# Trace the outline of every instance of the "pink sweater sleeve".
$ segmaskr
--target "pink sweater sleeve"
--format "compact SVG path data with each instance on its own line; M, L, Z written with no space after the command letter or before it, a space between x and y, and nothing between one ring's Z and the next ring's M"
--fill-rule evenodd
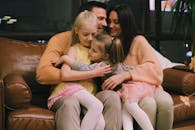
M133 82L134 81L141 81L156 85L156 86L160 86L162 82L163 78L163 73L159 63L152 49L152 48L146 39L142 36L139 36L135 37L132 43L131 50L130 48L130 53L127 58L126 60L130 59L129 60L128 63L132 64L134 67L135 68L129 71L131 73Z

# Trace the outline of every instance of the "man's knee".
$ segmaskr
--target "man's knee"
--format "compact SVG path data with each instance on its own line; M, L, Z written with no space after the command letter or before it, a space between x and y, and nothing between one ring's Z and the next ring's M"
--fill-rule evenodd
M120 103L121 104L120 96L114 91L109 90L105 90L103 91L102 91L96 94L96 97L101 101L103 101L101 102L105 105L103 106L108 105L113 105L111 106L117 105L117 107Z
M55 102L52 108L53 108L54 112L55 111L59 109L63 109L67 111L80 110L80 106L79 102L76 97L72 96L68 97L63 97Z

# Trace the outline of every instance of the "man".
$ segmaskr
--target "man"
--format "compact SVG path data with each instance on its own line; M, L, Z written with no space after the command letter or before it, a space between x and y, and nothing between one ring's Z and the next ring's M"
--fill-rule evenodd
M50 39L47 47L41 58L37 68L37 81L41 83L42 84L57 84L61 82L60 77L60 69L56 68L51 64L51 60L57 58L58 58L69 50L71 37L71 33L68 31L57 34ZM108 130L121 130L122 126L121 109L121 104L119 95L115 92L110 90L106 90L98 93L97 96L103 103L104 104L104 108L103 112L106 124L105 129ZM66 130L76 130L80 129L80 103L79 105L77 101L78 100L70 98L72 99L66 99L66 103L62 109L68 113L65 115L65 119L64 124ZM98 32L103 32L105 27L106 25L107 27L106 18L106 5L103 3L98 2L94 1L92 1L83 5L80 9L80 11L88 10L94 12L98 19ZM65 105L68 104L68 107Z

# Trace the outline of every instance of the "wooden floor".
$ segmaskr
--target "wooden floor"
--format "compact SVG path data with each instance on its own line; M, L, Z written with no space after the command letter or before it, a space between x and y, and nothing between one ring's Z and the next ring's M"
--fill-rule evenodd
M195 130L195 119L190 121L189 120L188 124L182 124L178 126L176 126L171 130Z
M195 125L191 126L186 126L178 128L171 129L174 130L195 130Z

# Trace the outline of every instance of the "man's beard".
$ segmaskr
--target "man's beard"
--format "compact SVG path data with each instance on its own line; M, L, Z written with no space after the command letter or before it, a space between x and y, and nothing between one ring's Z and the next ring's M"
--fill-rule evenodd
M98 32L100 32L100 33L105 31L105 27L103 26L99 26L98 28Z

